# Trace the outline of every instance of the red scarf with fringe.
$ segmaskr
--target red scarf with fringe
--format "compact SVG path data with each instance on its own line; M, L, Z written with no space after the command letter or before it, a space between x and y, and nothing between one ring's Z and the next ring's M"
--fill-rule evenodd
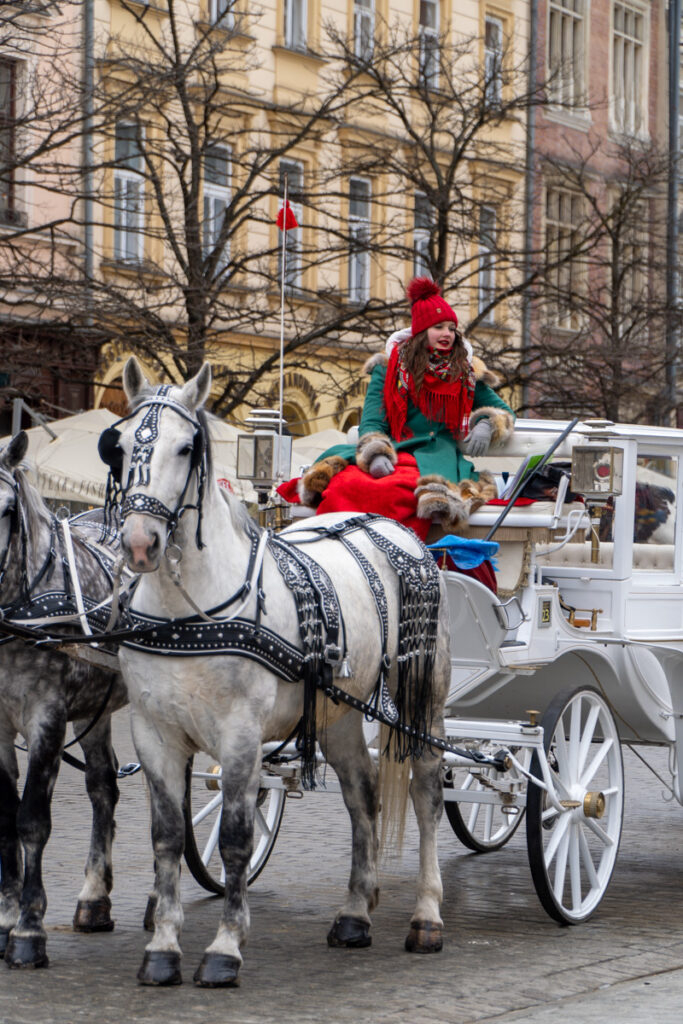
M397 442L413 436L406 425L409 398L430 423L443 423L457 439L467 435L469 416L473 404L475 383L471 368L466 369L458 380L452 381L448 380L450 368L447 360L431 360L419 392L416 391L414 379L404 366L400 346L396 345L392 351L387 369L383 394L383 399L391 436Z

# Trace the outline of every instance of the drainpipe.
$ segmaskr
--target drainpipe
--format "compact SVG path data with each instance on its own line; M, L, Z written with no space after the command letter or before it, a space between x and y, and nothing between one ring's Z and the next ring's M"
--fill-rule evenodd
M535 123L536 117L535 94L537 87L538 10L538 0L531 0L529 11L528 85L529 105L527 109L527 129L525 158L524 221L524 241L523 280L529 279L532 268L533 220L533 207L535 183ZM527 287L522 294L522 324L520 358L522 366L526 366L526 355L530 349L531 339L531 319L532 305L530 291ZM524 381L522 388L522 406L526 414L529 397L528 384Z
M669 58L669 132L668 136L669 156L669 166L667 194L667 241L666 286L667 317L666 332L666 406L669 416L676 416L677 406L678 346L678 317L679 313L678 260L679 136L680 43L681 39L681 0L670 0L668 12Z
M84 0L83 47L83 138L82 142L83 180L84 198L83 202L84 236L85 320L87 327L92 326L92 284L94 268L93 239L93 160L92 143L94 116L94 0Z

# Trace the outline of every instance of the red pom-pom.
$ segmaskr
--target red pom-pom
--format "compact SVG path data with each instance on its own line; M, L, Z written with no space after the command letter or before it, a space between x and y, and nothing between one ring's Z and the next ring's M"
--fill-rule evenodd
M441 294L439 286L432 280L426 277L417 277L410 282L407 288L407 296L412 305L419 300L428 298L428 297Z

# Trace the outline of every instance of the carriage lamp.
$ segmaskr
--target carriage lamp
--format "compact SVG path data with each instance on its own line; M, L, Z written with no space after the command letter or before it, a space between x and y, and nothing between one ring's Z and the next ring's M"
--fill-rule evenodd
M591 520L591 564L600 564L600 520L609 502L623 492L623 449L610 446L575 446L572 451L572 466L571 489L584 497Z
M292 438L283 420L281 430L278 410L266 409L255 409L245 422L252 428L250 433L237 435L237 478L249 480L259 495L259 501L263 500L275 482L286 479L290 472L292 445Z
M572 451L572 468L571 487L572 491L582 494L586 500L598 504L621 494L623 487L623 449L611 447L575 446Z

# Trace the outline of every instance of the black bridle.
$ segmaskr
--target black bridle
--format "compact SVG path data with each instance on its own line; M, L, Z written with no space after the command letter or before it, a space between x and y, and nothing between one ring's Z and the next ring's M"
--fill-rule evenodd
M105 518L110 521L118 510L122 521L131 513L141 513L162 519L167 525L167 537L172 539L182 515L189 509L197 510L196 544L199 549L203 548L201 529L204 489L208 468L208 445L206 424L201 412L194 417L187 408L170 397L171 385L161 385L151 396L140 403L133 412L119 420L101 434L98 444L99 457L110 467L105 504ZM171 409L194 427L194 432L191 460L185 482L174 510L169 508L157 498L131 488L148 486L150 481L150 465L155 445L159 438L161 414L165 408ZM120 425L136 416L143 409L148 409L135 431L128 476L124 486L122 482L123 460L124 454L120 444ZM197 476L197 503L185 502L186 495L194 475Z

